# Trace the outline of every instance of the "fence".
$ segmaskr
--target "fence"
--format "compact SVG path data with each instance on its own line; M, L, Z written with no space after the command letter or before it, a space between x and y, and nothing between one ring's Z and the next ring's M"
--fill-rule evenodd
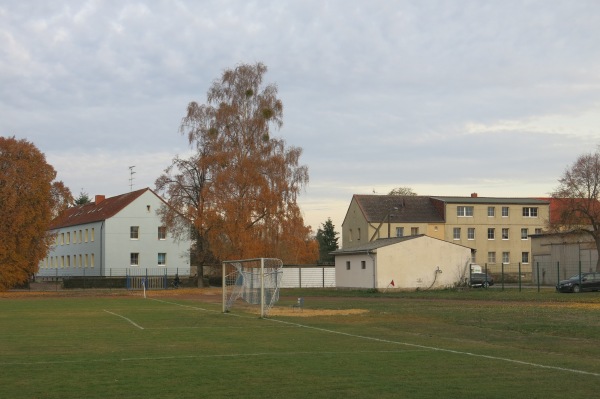
M335 266L284 266L283 270L283 274L281 282L281 288L315 288L334 287L336 286L335 275Z
M516 286L520 289L523 285L536 286L539 288L543 286L548 287L553 287L557 285L559 281L567 279L572 276L582 273L596 271L596 262L587 260L589 261L569 262L535 262L532 264L513 263L491 264L486 264L482 267L482 271L490 275L494 278L494 284L504 289L505 285Z

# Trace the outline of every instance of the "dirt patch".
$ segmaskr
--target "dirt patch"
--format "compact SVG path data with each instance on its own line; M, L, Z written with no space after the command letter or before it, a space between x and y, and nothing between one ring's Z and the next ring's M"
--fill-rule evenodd
M363 314L369 311L365 309L344 309L340 310L324 309L303 309L279 307L274 307L268 312L269 316L283 316L306 317L329 316L339 316Z

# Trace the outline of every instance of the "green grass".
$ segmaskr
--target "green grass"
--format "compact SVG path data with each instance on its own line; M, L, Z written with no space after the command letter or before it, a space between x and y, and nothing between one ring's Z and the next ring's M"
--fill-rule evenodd
M407 398L526 398L596 397L600 383L600 296L595 293L572 295L546 291L484 290L384 293L326 290L283 290L279 306L288 309L299 295L305 297L306 314L313 310L366 309L365 314L302 317L298 314L265 319L238 311L222 315L220 304L178 297L143 298L139 295L93 295L62 297L0 298L0 398L372 398L400 397Z

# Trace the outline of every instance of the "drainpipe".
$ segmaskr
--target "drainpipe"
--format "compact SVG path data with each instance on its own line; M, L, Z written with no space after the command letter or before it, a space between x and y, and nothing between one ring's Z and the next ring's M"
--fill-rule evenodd
M376 284L376 266L375 257L368 249L366 252L369 257L371 258L373 267L373 288L376 289L377 289Z

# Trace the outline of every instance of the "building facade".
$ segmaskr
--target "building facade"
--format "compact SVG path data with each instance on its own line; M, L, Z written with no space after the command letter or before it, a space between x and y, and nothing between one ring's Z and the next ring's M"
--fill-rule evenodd
M535 198L502 198L480 197L473 194L469 197L421 196L354 195L342 226L342 245L344 249L355 247L382 238L397 237L423 234L474 249L471 262L487 266L491 271L496 272L504 265L520 265L527 269L531 268L531 244L530 235L541 233L549 222L549 201Z
M40 264L37 277L60 278L70 276L110 276L141 275L147 273L188 276L190 272L189 252L191 243L189 239L177 240L167 232L156 211L167 204L155 193L147 188L109 198L99 195L95 197L95 202L69 208L53 221L50 232L55 235L55 242L48 255Z
M335 256L335 279L337 288L364 288L385 289L389 288L412 289L438 289L452 287L461 283L469 276L468 268L471 256L471 249L464 246L420 234L418 235L376 240L351 248L343 248L333 252Z

